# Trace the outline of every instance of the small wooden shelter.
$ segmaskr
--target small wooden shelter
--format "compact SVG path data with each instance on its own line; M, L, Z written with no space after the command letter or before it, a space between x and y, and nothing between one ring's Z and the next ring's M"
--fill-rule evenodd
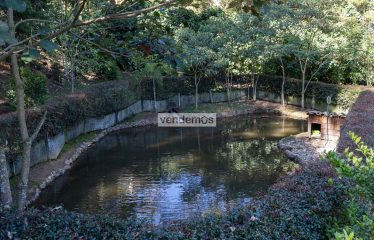
M340 130L345 120L347 114L341 113L337 113L333 112L331 113L316 111L308 111L308 134L309 138L317 138L327 140L338 140L340 136Z

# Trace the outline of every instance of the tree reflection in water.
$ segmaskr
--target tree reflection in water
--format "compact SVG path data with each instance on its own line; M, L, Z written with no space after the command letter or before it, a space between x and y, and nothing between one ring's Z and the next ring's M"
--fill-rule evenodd
M36 205L50 205L63 204L67 209L90 213L107 213L125 217L130 216L151 219L156 223L185 218L194 213L205 212L212 208L223 209L238 202L247 201L259 191L264 191L281 176L293 168L294 164L288 161L276 147L277 139L301 132L307 124L303 121L271 116L272 117L244 117L221 121L216 128L143 128L126 130L107 136L82 156L72 170L57 180L43 192Z

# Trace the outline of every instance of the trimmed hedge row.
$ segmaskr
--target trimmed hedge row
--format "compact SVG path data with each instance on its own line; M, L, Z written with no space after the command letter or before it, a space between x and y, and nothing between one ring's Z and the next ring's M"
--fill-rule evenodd
M353 105L350 110L344 123L341 130L341 135L338 146L338 152L343 154L345 149L349 147L352 150L356 149L356 145L350 138L348 134L350 130L362 138L362 139L369 147L374 148L374 90L368 90L361 93L357 100Z
M49 136L54 136L66 129L87 118L101 116L121 110L134 103L138 98L134 93L126 88L124 82L104 82L88 88L80 93L56 98L39 109L31 109L27 111L27 121L30 132L34 130L42 116L44 111L48 111L47 119L41 130L36 142ZM0 122L0 138L7 139L9 148L10 159L19 152L20 138L16 113L10 113L1 115Z
M326 103L326 96L332 96L332 104L343 109L349 109L358 97L359 93L365 89L366 87L328 84L326 83L312 81L309 85L305 97L310 99L314 98L317 103ZM192 77L168 77L163 80L163 85L160 89L158 96L159 98L164 99L171 95L179 92L182 94L187 95L194 94L195 88ZM281 90L282 78L278 76L260 76L258 83L258 90L273 93L279 95L281 94ZM211 89L220 89L221 91L225 91L224 87L225 81L224 77L220 76L215 76L202 79L198 90L202 92L207 92ZM288 78L285 84L285 96L301 97L302 82L297 79L292 79ZM234 76L233 80L233 84L247 84L249 81L249 76ZM143 91L143 97L149 97L149 100L153 98L151 84Z
M169 76L171 77L166 77L162 80L162 84L156 83L156 95L158 100L166 99L178 93L182 95L191 95L195 94L195 88L194 81L193 77L189 76L180 76L182 77L174 76ZM153 99L153 88L152 81L148 81L142 85L137 88L137 92L145 99ZM216 78L205 78L201 79L199 86L199 92L209 92L210 89L214 89L217 84ZM141 87L141 89L138 88Z
M310 82L307 90L305 94L305 98L314 98L316 102L322 103L326 103L326 97L331 95L332 99L332 104L337 106L343 109L349 109L351 105L355 102L359 94L364 88L362 87L340 85L336 85L319 82ZM258 83L258 89L263 91L270 92L281 95L281 90L282 78L275 76L260 76ZM301 97L302 81L295 79L287 79L285 86L285 96Z
M66 211L61 208L39 210L29 209L22 215L14 211L0 210L0 238L23 239L322 239L326 238L326 228L344 198L344 185L339 184L342 180L336 178L334 172L326 162L318 162L298 171L291 176L285 177L282 181L271 188L267 195L253 200L250 205L244 205L227 211L203 216L198 215L186 221L176 222L158 227L136 219L128 219L124 220L102 215L84 215ZM334 185L330 184L334 178Z

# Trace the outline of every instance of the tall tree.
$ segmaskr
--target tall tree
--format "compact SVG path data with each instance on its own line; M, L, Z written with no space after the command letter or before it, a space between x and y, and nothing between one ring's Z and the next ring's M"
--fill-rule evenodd
M52 40L73 29L78 28L83 28L89 25L102 23L106 21L126 19L131 18L150 11L164 7L176 2L176 0L172 0L150 7L134 11L126 11L126 7L110 14L97 17L90 15L89 9L86 16L83 20L82 15L86 8L88 0L76 0L70 11L69 17L63 23L57 23L48 19L22 19L15 23L15 18L14 11L21 13L25 12L27 8L27 3L23 0L15 0L11 1L0 1L1 13L7 17L7 22L0 21L0 44L5 46L0 55L0 61L10 58L13 78L15 82L17 99L17 114L22 143L22 163L19 187L18 208L23 211L27 201L27 194L30 164L30 158L31 146L39 132L46 119L47 113L44 114L34 132L30 135L27 125L25 102L24 83L20 75L19 62L19 54L26 52L32 57L36 58L40 56L40 48L47 52L53 52L58 46ZM22 36L17 34L17 27L26 24L39 30L29 36L25 37L21 40ZM50 23L51 27L47 30L40 31L40 23L45 24ZM2 167L1 172L8 171ZM8 183L2 181L1 185Z
M198 97L200 81L204 77L211 75L214 71L213 65L216 58L216 55L214 51L208 47L210 43L212 38L212 34L200 31L197 32L188 28L184 28L177 32L177 38L180 45L183 53L182 57L184 62L184 71L193 75L194 84L195 88L195 108L198 109Z
M305 94L311 81L316 77L320 70L331 61L331 57L332 53L330 47L328 39L328 33L331 32L332 21L334 17L333 8L334 3L331 1L326 1L322 2L315 0L310 1L298 0L296 1L289 1L287 3L292 11L291 15L296 23L291 29L292 43L296 47L293 52L300 68L302 85L301 94L301 107L305 108Z
M281 104L285 107L285 94L286 72L288 64L288 60L291 56L294 50L297 46L294 45L290 31L296 23L290 14L290 9L287 5L283 4L269 4L264 14L263 13L263 18L269 28L269 53L273 59L274 57L280 68L282 73L281 94Z

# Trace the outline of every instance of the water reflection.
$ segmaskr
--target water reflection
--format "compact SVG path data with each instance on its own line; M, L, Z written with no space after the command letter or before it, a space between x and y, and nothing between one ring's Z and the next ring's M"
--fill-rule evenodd
M73 169L46 189L35 205L49 205L64 204L67 209L90 213L108 213L124 217L133 216L150 219L155 223L183 219L196 212L206 211L214 206L221 209L237 202L247 201L259 191L266 190L280 176L294 167L277 149L276 143L279 138L301 132L305 126L304 121L273 117L245 117L219 122L217 128L143 128L121 131L106 137L81 157Z

